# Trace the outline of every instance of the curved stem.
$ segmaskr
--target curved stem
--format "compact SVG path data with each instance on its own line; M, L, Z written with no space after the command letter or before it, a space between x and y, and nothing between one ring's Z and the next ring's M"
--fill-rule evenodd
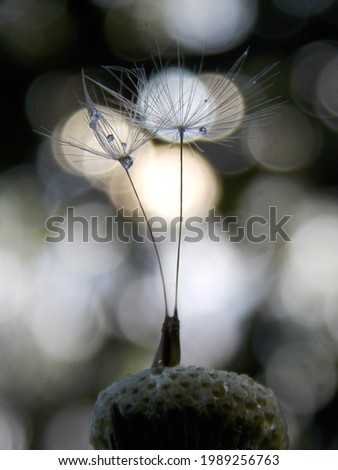
M180 263L181 247L182 238L183 208L183 143L184 129L180 129L179 132L180 139L179 143L180 147L180 187L179 220L179 227L178 242L177 253L176 270L175 293L174 317L178 319L178 302L179 280Z
M129 169L125 169L127 175L142 212L144 217L146 221L148 231L150 235L151 239L156 255L160 272L163 291L164 300L165 308L165 319L166 321L169 317L168 304L166 287L165 282L162 264L160 258L158 249L157 244L155 239L146 213L143 205L138 194L135 186L128 170Z

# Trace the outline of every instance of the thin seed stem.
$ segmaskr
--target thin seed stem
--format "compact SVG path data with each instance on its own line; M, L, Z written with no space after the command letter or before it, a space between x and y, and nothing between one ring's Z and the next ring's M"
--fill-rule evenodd
M176 272L175 295L174 318L178 318L178 301L179 279L180 264L181 248L182 236L183 214L183 144L184 128L179 129L179 133L180 141L179 139L180 151L180 186L179 219L179 225L178 244L177 251Z
M150 235L151 239L156 255L160 272L161 279L163 291L164 300L165 308L165 321L169 316L167 294L165 282L163 269L156 241L153 234L146 212L142 203L139 196L135 186L128 170L129 169L125 169L126 173L135 195L144 217L146 221L148 231Z

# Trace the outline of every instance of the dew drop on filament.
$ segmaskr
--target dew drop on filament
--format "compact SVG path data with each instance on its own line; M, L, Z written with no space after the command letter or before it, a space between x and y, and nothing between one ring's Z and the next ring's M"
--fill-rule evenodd
M115 139L114 135L112 134L110 134L106 136L108 142L113 142Z
M132 165L133 163L133 158L130 156L126 156L121 158L120 157L119 161L124 169L128 170Z
M199 128L199 134L204 136L207 135L207 131L206 127L203 126Z
M89 117L91 122L95 122L98 121L101 117L101 115L97 110L93 109L95 110L91 111Z

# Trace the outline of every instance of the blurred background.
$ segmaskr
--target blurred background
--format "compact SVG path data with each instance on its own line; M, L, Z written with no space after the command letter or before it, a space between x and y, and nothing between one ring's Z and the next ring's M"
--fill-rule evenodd
M254 118L234 135L230 145L205 145L200 149L187 147L185 155L185 215L205 216L213 206L220 216L237 215L242 227L251 215L269 216L269 206L277 206L278 218L293 215L284 227L293 242L275 241L229 243L230 232L220 233L221 241L216 243L205 237L199 243L183 243L179 302L182 328L182 363L225 369L247 374L275 390L289 425L291 449L338 449L337 417L338 305L338 8L335 0L165 0L97 0L74 2L63 0L1 0L0 5L1 102L0 251L0 449L89 449L89 426L91 409L99 391L125 375L150 366L157 346L164 311L160 279L151 243L122 243L115 239L107 243L83 242L79 223L76 227L73 242L46 243L46 220L53 215L65 216L68 207L89 220L95 215L97 233L105 234L107 220L122 206L132 208L130 189L117 162L82 157L32 131L48 131L89 144L91 136L78 100L82 100L81 68L94 78L102 76L101 65L134 66L142 63L151 72L159 50L163 62L177 54L177 42L188 67L199 66L203 56L203 71L225 73L249 45L250 50L239 78L251 77L276 61L265 100L276 98L281 103L277 115L265 126L255 126ZM170 220L178 211L178 152L166 142L149 142L135 158L132 174L149 213ZM172 306L176 245L171 242L159 246Z

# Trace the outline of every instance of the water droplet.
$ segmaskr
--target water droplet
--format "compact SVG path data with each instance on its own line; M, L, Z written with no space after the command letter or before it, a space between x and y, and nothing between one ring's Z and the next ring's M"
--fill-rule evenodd
M94 123L93 121L89 123L89 127L94 130L95 130L97 129L97 125L95 121Z
M91 112L90 113L89 117L91 122L95 122L99 120L101 118L101 114L96 110L95 109Z
M126 149L127 145L125 142L121 142L121 145L124 150Z
M108 142L113 142L115 139L114 135L112 134L110 134L106 136Z
M128 170L132 165L133 163L133 158L130 156L126 156L121 158L120 157L119 161L124 169Z
M199 128L199 134L205 136L203 135L207 135L207 131L208 132L206 128L206 127L203 126Z

